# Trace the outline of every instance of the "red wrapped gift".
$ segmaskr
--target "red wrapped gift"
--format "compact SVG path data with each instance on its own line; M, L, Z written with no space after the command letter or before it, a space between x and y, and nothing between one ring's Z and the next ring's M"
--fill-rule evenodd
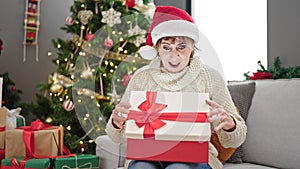
M32 121L31 126L25 126L10 130L6 132L6 146L5 144L6 149L5 158L14 157L12 156L18 157L22 157L26 156L28 158L50 158L58 156L63 154L63 130L59 127L45 124L38 120L37 120L33 122Z
M127 139L127 159L140 160L170 161L187 162L208 163L208 147L211 134L210 123L208 122L206 114L209 108L205 101L208 97L208 93L174 92L156 92L132 91L130 99L131 108L126 125L125 132Z

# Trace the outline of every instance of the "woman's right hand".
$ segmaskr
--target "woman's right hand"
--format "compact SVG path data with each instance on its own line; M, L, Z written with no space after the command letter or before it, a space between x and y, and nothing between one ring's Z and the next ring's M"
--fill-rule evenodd
M125 123L127 120L127 119L129 112L129 108L132 106L128 103L120 103L116 105L115 109L113 109L112 114L112 122L115 127L121 129L121 130L124 129L125 125Z

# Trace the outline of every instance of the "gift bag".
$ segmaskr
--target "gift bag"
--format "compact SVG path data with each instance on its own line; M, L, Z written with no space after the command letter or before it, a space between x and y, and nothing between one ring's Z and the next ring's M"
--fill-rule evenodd
M25 124L25 119L24 117L20 115L20 113L22 109L20 108L15 108L17 109L13 109L11 110L7 109L6 127L6 130L11 130L21 126L24 126Z

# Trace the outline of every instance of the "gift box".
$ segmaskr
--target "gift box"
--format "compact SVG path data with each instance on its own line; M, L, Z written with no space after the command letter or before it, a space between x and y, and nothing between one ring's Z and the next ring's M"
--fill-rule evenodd
M169 161L207 163L208 161L208 149L211 132L210 123L208 122L206 113L208 112L209 108L205 101L208 97L208 93L176 92L157 92L131 91L130 100L131 107L126 124L125 133L127 140L127 159L141 160Z
M64 158L56 158L54 162L54 169L76 169L89 169L96 168L98 169L99 160L99 156L87 154L80 154L82 155L77 155L72 157Z
M1 150L0 151L0 169L1 167L2 162L1 162L5 157L5 150L3 149Z
M24 160L24 157L20 157L16 158L6 158L2 160L2 164L1 169L45 169L50 168L51 163L50 159L47 158L43 159L30 159Z
M6 130L9 130L14 129L18 127L24 126L25 124L25 119L24 117L20 115L20 113L22 109L20 108L15 108L17 109L13 109L11 110L7 109L7 113L6 126Z
M0 106L0 149L4 149L5 136L5 132L6 122L7 112L5 108L1 108Z
M33 157L38 158L52 158L62 154L63 152L63 132L62 128L55 126L47 125L37 120L33 122L32 121L31 126L25 126L17 128L12 130L6 131L6 141L5 150L6 148L5 158L14 157L12 156L19 157L23 157L25 156L31 158Z

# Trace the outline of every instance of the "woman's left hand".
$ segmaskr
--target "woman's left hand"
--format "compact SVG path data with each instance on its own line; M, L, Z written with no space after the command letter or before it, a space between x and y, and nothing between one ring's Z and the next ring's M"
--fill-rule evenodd
M236 125L235 121L234 120L226 111L222 106L215 102L211 100L206 100L206 103L209 105L210 109L208 113L207 112L208 120L208 121L212 123L215 123L219 124L214 128L214 131L218 131L222 129L226 131L232 131L235 129Z

